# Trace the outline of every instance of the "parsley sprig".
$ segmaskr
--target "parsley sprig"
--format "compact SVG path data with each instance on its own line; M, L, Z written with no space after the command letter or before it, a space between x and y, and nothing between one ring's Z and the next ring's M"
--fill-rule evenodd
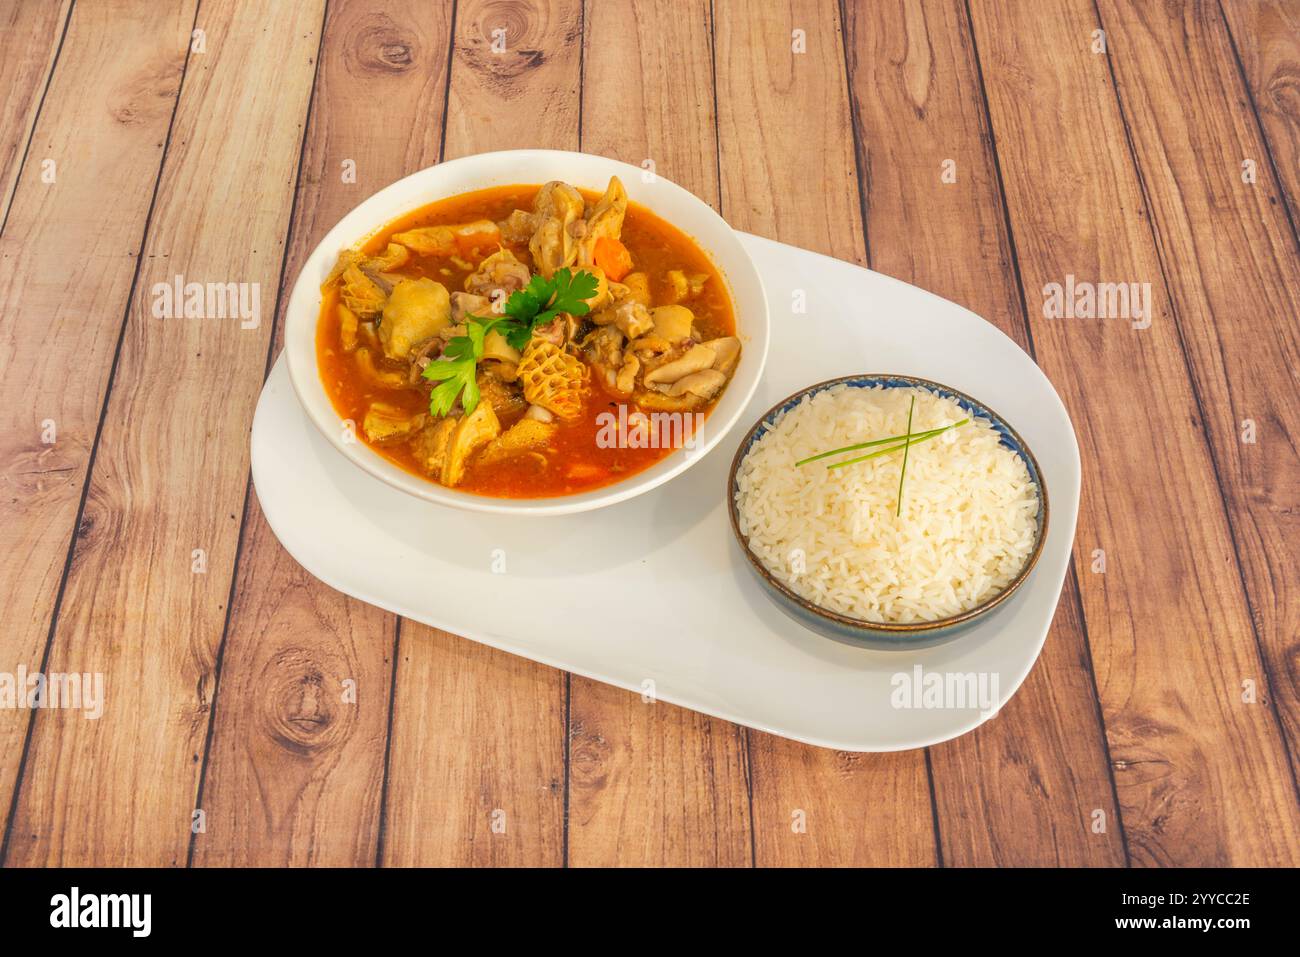
M488 332L503 319L484 319L469 315L466 322L466 334L452 338L445 347L442 359L429 363L422 372L423 379L440 383L430 393L430 414L438 417L447 416L459 395L466 414L471 413L478 404L480 393L476 380L476 367L483 354L485 337Z
M454 337L447 344L440 359L429 363L422 372L423 379L440 383L430 393L430 414L436 417L447 416L459 396L465 414L473 413L481 395L476 380L476 368L483 355L487 334L495 329L501 332L512 347L518 350L525 348L535 328L545 325L562 312L581 317L590 311L586 301L597 293L598 281L594 274L583 270L573 275L568 268L561 268L550 280L534 275L526 287L514 292L504 306L505 315L498 317L466 316L466 334Z
M505 318L502 322L502 333L513 348L522 350L527 344L535 328L546 325L562 312L577 316L587 315L590 306L584 301L597 294L598 278L592 273L584 270L574 274L566 267L556 271L550 280L535 274L526 287L513 293L505 305Z

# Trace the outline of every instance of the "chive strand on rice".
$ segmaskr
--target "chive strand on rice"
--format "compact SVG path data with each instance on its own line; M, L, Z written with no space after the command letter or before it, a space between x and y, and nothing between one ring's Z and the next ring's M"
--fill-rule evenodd
M936 437L941 434L969 423L969 417L947 426L924 432L912 434L910 440L903 442L905 435L899 435L888 439L846 447L835 452L841 452L889 441L897 441L899 444L862 456L829 465L827 470L840 468L891 453L903 449L908 445L915 445ZM833 452L822 455L836 454Z
M794 462L795 466L799 467L808 463L842 453L895 442L901 442L907 437L903 434L872 440L843 447L820 453ZM927 438L968 423L970 418L964 418L960 421L946 426L911 434L913 441L923 438Z

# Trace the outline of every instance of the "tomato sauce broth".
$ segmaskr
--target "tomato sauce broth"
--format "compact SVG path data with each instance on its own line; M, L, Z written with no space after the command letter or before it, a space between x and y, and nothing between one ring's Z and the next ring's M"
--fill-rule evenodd
M605 411L617 418L621 402L635 412L636 402L613 398L593 377L580 416L562 423L551 443L537 451L546 458L545 468L536 454L524 453L489 464L472 461L458 490L494 497L519 498L553 497L587 491L617 482L646 469L673 452L674 448L603 447L599 440ZM382 446L369 442L360 426L372 402L382 400L414 414L428 410L428 385L407 386L405 363L392 363L380 354L374 366L384 381L365 373L341 342L336 293L332 288L323 297L316 342L319 373L339 417L356 424L356 436L385 458L409 472L432 481L420 468L406 445ZM712 261L687 235L637 203L629 202L620 239L632 254L634 271L648 274L653 304L665 303L666 273L673 269L709 277L701 293L687 303L695 316L695 325L705 339L736 334L734 315L723 281ZM502 221L516 209L530 210L539 185L512 185L467 193L428 204L392 222L366 240L361 249L368 254L380 253L395 233L426 226L455 225L481 219ZM492 247L465 251L460 264L445 258L412 253L410 262L394 272L409 278L429 277L454 291L464 288L464 281L482 259L496 250ZM527 245L505 243L518 258L532 266ZM585 201L592 205L600 194L582 190ZM519 418L502 417L503 430ZM717 400L698 411L707 416Z

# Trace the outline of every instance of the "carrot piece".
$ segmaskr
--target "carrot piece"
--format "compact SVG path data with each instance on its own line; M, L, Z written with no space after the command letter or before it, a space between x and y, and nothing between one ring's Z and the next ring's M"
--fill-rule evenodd
M596 265L603 270L609 279L616 282L620 281L632 270L633 264L631 255L627 247L618 240L611 237L601 237L596 240L593 252L593 258Z

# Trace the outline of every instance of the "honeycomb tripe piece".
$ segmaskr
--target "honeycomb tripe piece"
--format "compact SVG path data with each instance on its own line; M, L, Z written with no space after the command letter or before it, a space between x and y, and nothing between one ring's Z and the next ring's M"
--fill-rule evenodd
M540 338L532 338L524 351L516 374L523 387L525 398L532 404L538 405L563 418L573 418L580 414L586 382L586 368L582 362L550 342Z

